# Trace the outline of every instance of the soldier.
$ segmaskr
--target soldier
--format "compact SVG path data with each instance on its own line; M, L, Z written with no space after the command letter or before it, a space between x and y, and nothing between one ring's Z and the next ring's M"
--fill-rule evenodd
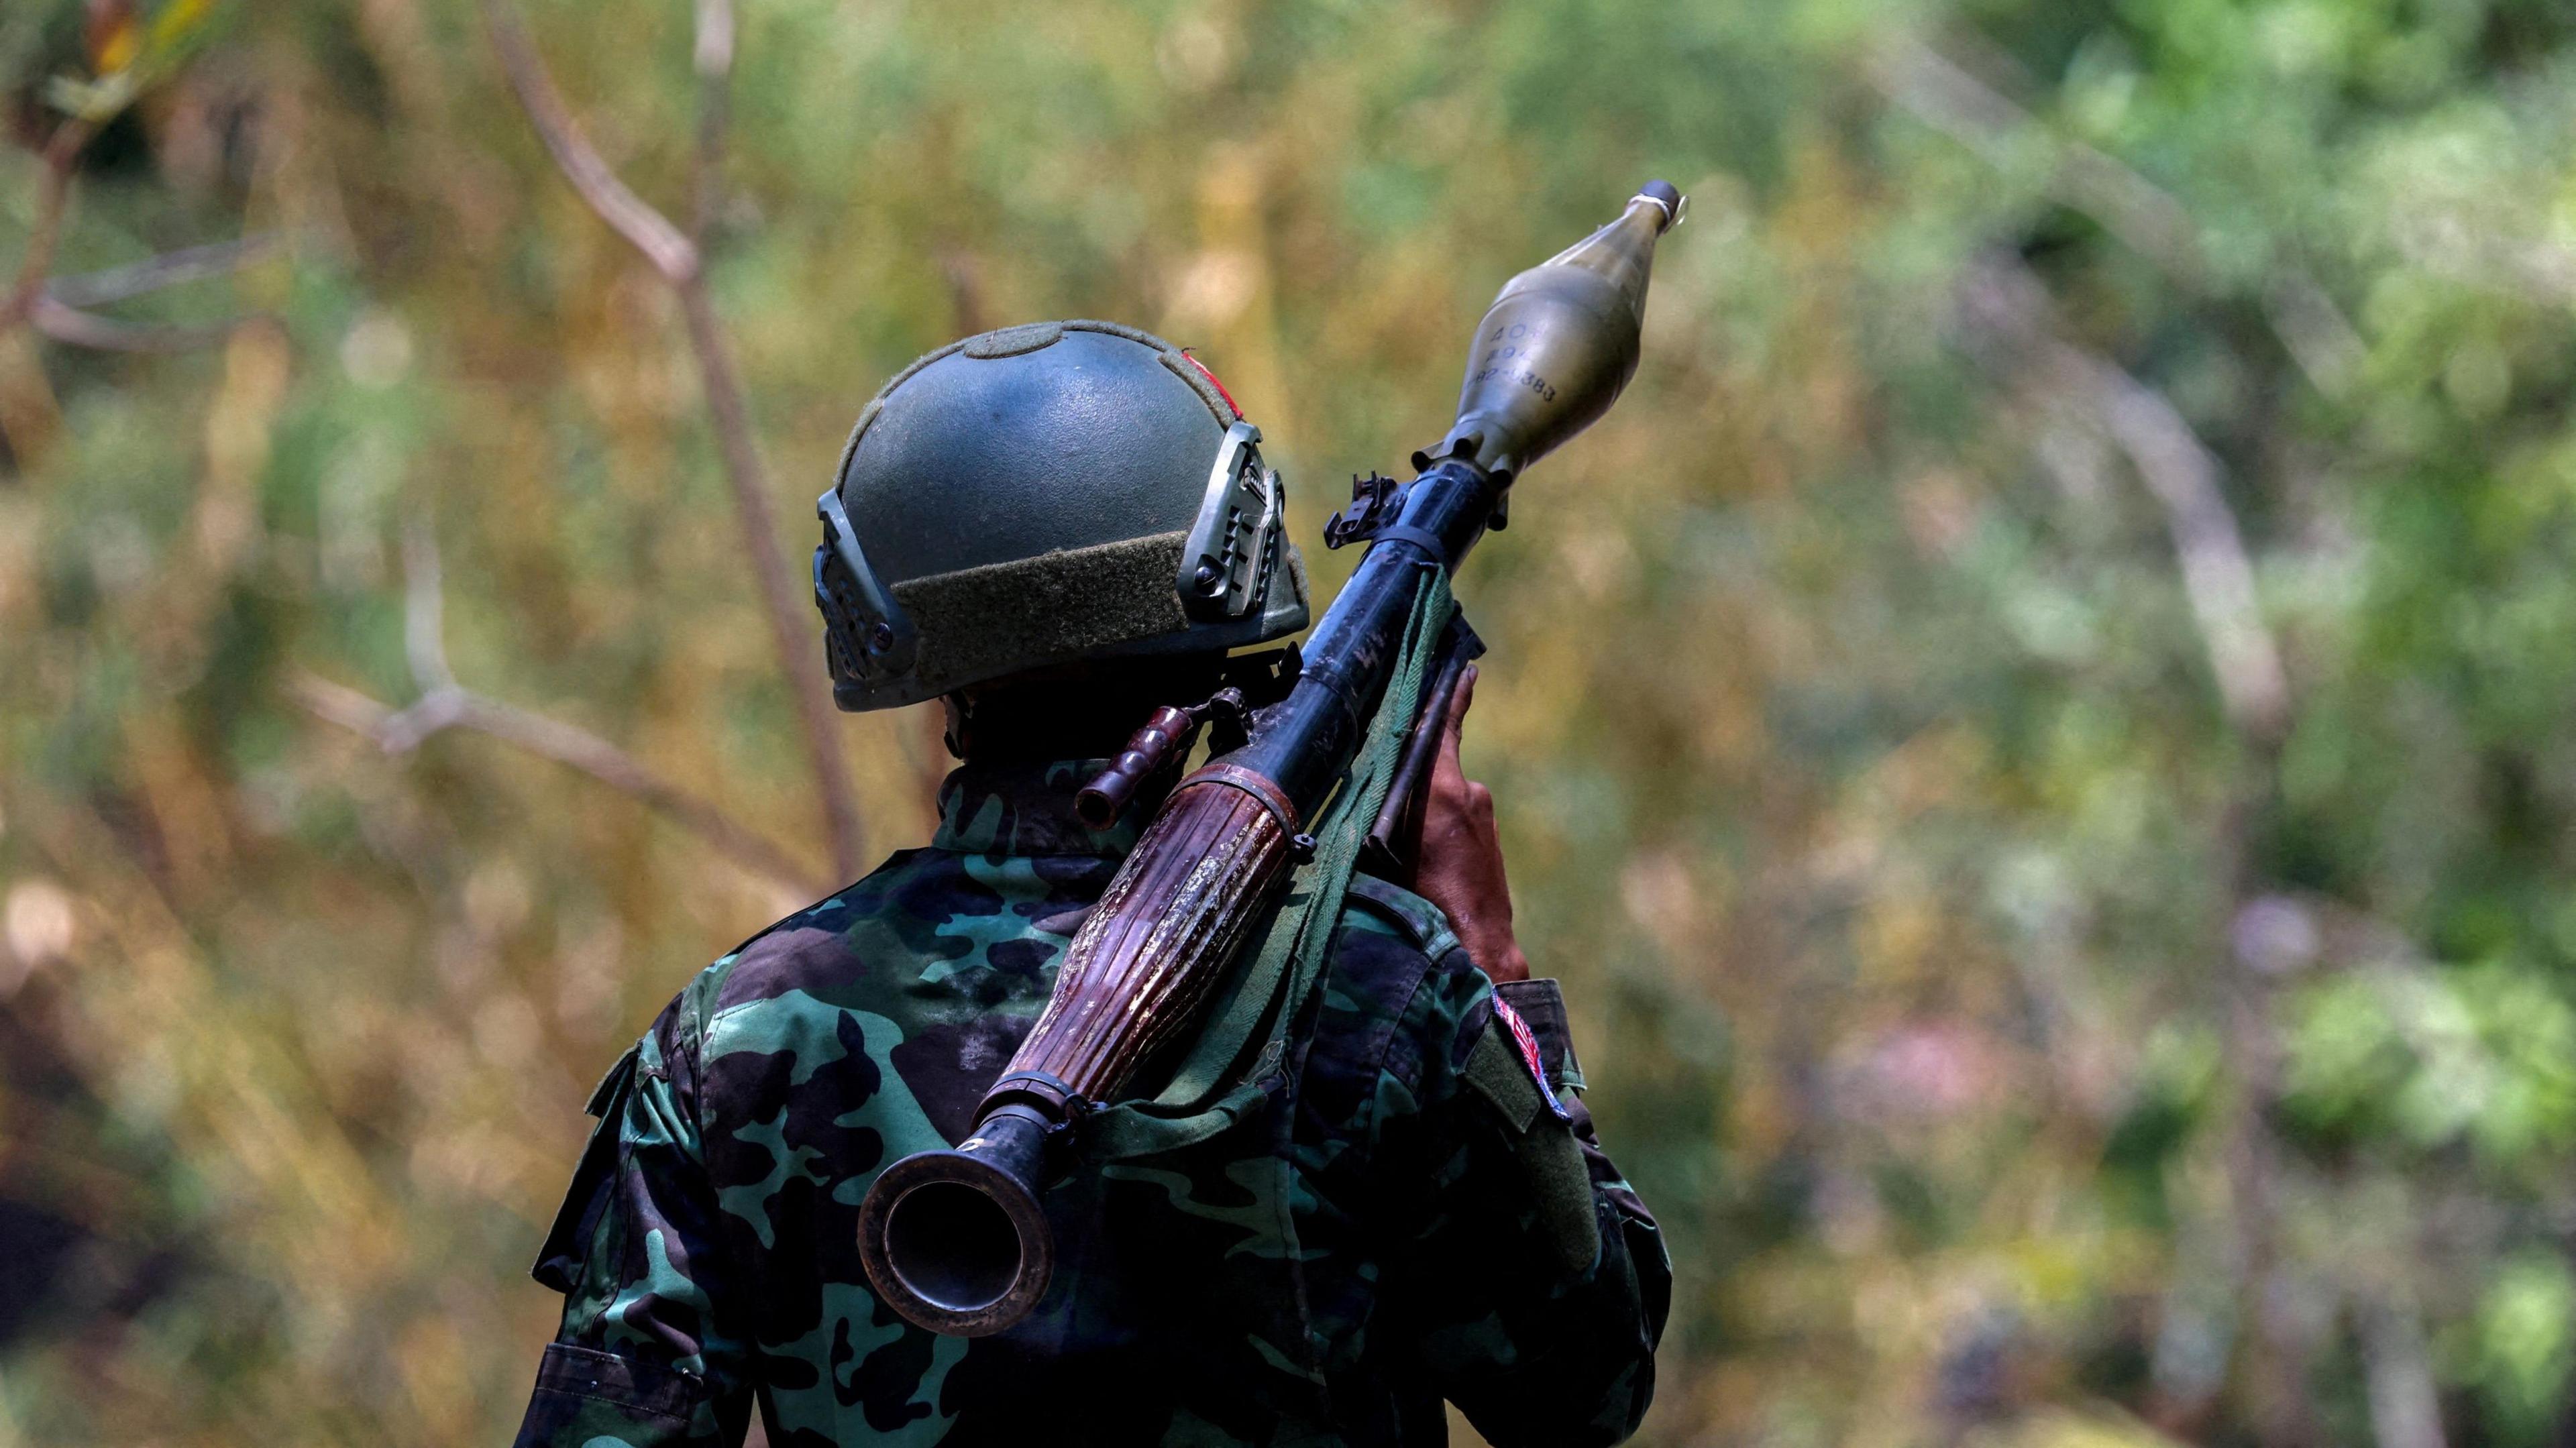
M1069 1163L1045 1200L1060 1252L1053 1284L1030 1318L991 1338L942 1338L905 1322L873 1297L858 1265L857 1206L880 1166L955 1141L1049 998L1058 957L1175 775L1156 779L1109 829L1085 827L1074 795L1155 705L1205 698L1229 671L1228 652L1286 636L1308 620L1302 564L1267 517L1241 608L1228 617L1183 607L1182 546L1238 411L1213 376L1159 338L1107 323L1066 321L990 332L929 355L895 378L862 413L823 509L831 534L816 569L838 701L856 711L944 698L955 755L932 842L754 937L693 980L603 1080L588 1108L599 1120L535 1272L567 1300L518 1439L524 1445L736 1445L757 1401L772 1444L1414 1445L1446 1442L1445 1398L1499 1448L1617 1443L1633 1432L1649 1400L1671 1278L1655 1222L1597 1145L1555 982L1533 979L1516 941L1489 796L1458 770L1458 736L1474 677L1463 680L1426 802L1415 889L1356 876L1323 980L1254 1119L1161 1159Z

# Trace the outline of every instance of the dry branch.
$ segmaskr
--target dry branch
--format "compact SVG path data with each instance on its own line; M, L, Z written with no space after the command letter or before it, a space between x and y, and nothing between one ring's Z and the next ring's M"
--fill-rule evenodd
M30 304L29 319L36 331L54 342L96 350L135 353L166 353L190 350L219 342L250 317L235 317L208 324L164 325L131 323L99 316L61 303L48 291L40 291Z
M2447 1448L2440 1413L2439 1392L2418 1314L2411 1304L2389 1300L2385 1296L2360 1302L2357 1311L2371 1421L2377 1448Z
M283 238L272 232L179 249L131 263L88 273L54 277L43 285L44 296L68 308L83 309L109 305L173 286L221 276L250 265L278 251Z
M388 756L413 753L431 737L452 727L478 732L575 769L671 818L749 871L808 897L823 887L811 873L768 837L742 824L712 802L666 780L616 745L576 726L467 690L456 681L445 654L442 634L443 592L437 551L427 527L416 524L405 534L406 590L405 641L408 664L422 693L411 705L396 709L346 686L302 672L288 682L289 693L310 713L373 739Z
M2107 359L2068 342L2050 325L2048 301L2038 281L2016 263L1992 261L1977 271L1963 289L1963 313L1974 331L2006 344L2016 364L2097 422L2129 461L2163 513L2201 641L2231 726L2257 741L2277 741L2288 718L2288 687L2278 645L2261 616L2252 564L2238 523L2220 485L2221 466L2168 399Z
M1968 338L1991 362L2099 426L2126 458L2164 514L2187 596L2230 732L2245 748L2211 832L2213 872L2228 902L2231 928L2262 895L2252 845L2274 788L2279 750L2290 720L2290 697L2277 641L2261 617L2252 566L2237 519L2220 486L2221 465L2167 398L2111 361L2068 341L2057 328L2046 290L2016 259L1995 258L1974 269L1962 284L1960 309ZM2305 1448L2317 1438L2316 1414L2305 1383L2315 1349L2303 1326L2281 1311L2272 1288L2280 1264L2279 1193L2283 1150L2266 1117L2279 1091L2280 1065L2264 962L2246 956L2241 950L2212 975L2225 1055L2236 1088L2224 1114L2224 1155L2239 1312L2249 1325L2242 1371L2261 1440L2271 1448Z
M735 21L731 0L697 0L693 67L699 79L699 108L696 145L692 239L702 250L721 206L723 154L730 117L729 84L734 55Z
M2195 219L2178 199L2108 154L2082 143L2053 136L2029 112L1916 37L1903 37L1884 45L1870 58L1869 76L1882 95L1908 113L2002 169L2011 168L2022 149L2035 143L2048 147L2051 159L2048 192L2056 201L2091 218L2187 289L2207 292L2212 271ZM2360 336L2316 281L2296 265L2280 265L2267 276L2262 301L2267 319L2296 364L2322 394L2342 395L2365 352Z
M73 118L58 125L43 151L34 222L14 280L5 298L0 298L0 332L7 332L27 320L53 261L69 205L74 168L79 154L96 129L87 119Z
M0 302L0 333L24 323L51 341L96 350L141 353L185 351L219 341L247 318L230 318L216 323L179 325L139 324L93 315L87 308L110 304L166 287L220 275L266 255L278 244L276 237L265 235L183 249L94 273L47 279L68 213L76 161L97 127L89 118L75 117L59 125L43 151L35 222L10 291Z
M96 315L87 309L123 301L161 289L223 275L268 255L279 243L272 233L176 250L117 267L45 281L27 297L25 319L44 337L62 344L104 351L136 353L165 353L190 350L221 341L250 317L236 316L205 324L140 324Z
M1999 169L2009 169L2042 128L2026 110L1918 38L1906 37L1889 42L1869 58L1869 77L1883 95L1922 122L1972 150ZM2050 137L2044 142L2053 151L2049 191L2057 200L2089 216L2175 278L2196 288L2206 285L2207 269L2192 216L2174 197L2094 147Z
M697 275L700 261L696 247L669 221L622 182L583 134L560 96L524 28L510 8L496 0L483 6L488 28L508 81L557 167L590 208L636 247L665 278L674 282Z
M631 242L675 291L700 376L721 458L776 650L796 705L839 876L854 879L863 867L863 835L851 774L838 746L836 715L825 688L810 625L779 546L769 480L756 443L749 405L703 275L701 246L622 182L586 138L561 98L525 30L504 0L485 0L483 9L506 75L547 149L578 195L614 229ZM700 0L695 58L702 104L695 166L698 226L701 235L716 206L723 152L724 98L733 56L733 15L727 0Z
M396 710L360 692L308 673L289 679L288 692L310 713L374 739L389 756L408 753L445 728L460 728L482 733L575 769L669 817L749 871L808 897L823 888L811 872L799 866L782 848L706 800L664 780L617 746L580 728L453 686L428 692L408 707Z

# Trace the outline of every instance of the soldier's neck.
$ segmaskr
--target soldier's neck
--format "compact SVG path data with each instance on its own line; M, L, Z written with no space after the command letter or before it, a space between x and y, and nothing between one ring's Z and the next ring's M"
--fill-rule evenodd
M971 764L1011 764L1115 757L1158 706L1191 706L1215 691L1220 681L1222 658L1109 661L1023 675L946 696L947 744L952 754Z
M931 842L934 848L993 856L1083 856L1106 859L1124 857L1177 778L1177 770L1147 782L1108 829L1093 829L1080 818L1076 793L1110 763L1106 757L1095 755L1026 760L971 759L949 774L940 788L938 828Z

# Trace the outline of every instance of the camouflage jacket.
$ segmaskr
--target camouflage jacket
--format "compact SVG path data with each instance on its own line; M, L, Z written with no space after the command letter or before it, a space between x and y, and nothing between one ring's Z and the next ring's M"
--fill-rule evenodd
M1090 832L1071 809L1081 765L960 768L945 785L938 836L833 897L774 925L697 976L603 1081L589 1108L600 1119L535 1272L568 1299L518 1439L520 1446L736 1445L757 1401L771 1444L1413 1445L1445 1442L1445 1397L1499 1447L1613 1444L1633 1431L1649 1400L1670 1272L1654 1221L1596 1145L1553 981L1505 986L1527 1039L1427 901L1364 876L1355 880L1319 990L1264 1078L1265 1105L1224 1134L1166 1157L1072 1166L1047 1194L1060 1265L1036 1313L1006 1334L966 1341L921 1331L876 1303L858 1267L855 1213L880 1165L954 1142L1049 996L1058 954L1134 839L1132 827Z

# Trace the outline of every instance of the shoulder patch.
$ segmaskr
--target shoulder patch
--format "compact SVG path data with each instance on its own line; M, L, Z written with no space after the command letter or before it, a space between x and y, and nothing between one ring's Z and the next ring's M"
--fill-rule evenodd
M1515 1062L1513 1049L1502 1042L1500 1029L1489 1021L1488 1029L1479 1033L1461 1074L1466 1083L1483 1097L1496 1111L1514 1136L1525 1134L1536 1119L1542 1104L1533 1083Z
M1435 904L1412 892L1368 874L1354 873L1350 878L1345 899L1345 919L1354 904L1364 906L1371 919L1393 928L1393 932L1435 963L1457 948L1459 943L1445 915Z
M1463 1070L1465 1081L1498 1111L1524 1175L1539 1219L1568 1272L1585 1272L1598 1257L1601 1241L1587 1163L1564 1109L1537 1064L1535 1041L1522 1036L1527 1028L1500 997Z
M1571 1114L1553 1089L1536 1035L1520 1014L1500 993L1493 997L1494 1020L1505 1029L1546 1106L1559 1121L1571 1121Z

